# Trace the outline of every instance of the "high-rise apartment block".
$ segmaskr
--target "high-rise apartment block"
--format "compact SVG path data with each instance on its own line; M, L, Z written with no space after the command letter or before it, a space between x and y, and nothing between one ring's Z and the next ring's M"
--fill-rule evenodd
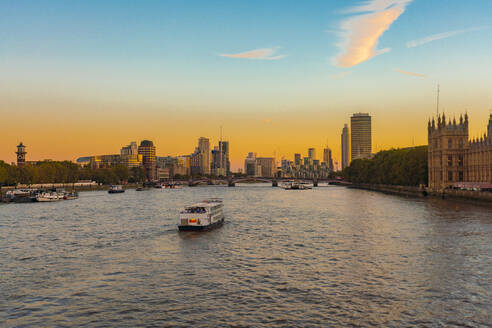
M308 156L311 160L315 160L316 158L316 153L315 148L309 148L308 151Z
M332 152L330 148L325 148L323 152L323 162L331 173L334 169L332 156Z
M216 146L211 152L211 174L217 176L224 176L226 175L225 170L226 170L222 165L223 163L222 158L222 154L219 148L219 147Z
M372 144L371 121L371 116L367 113L357 113L352 115L351 120L351 160L358 159L370 158L372 154Z
M205 175L211 174L210 173L210 143L208 138L200 137L198 141L198 145L197 149L200 154L201 154L200 159L201 160L200 167L200 174Z
M147 180L149 181L153 181L157 179L156 162L156 148L151 140L143 140L138 148L138 154L142 156L142 161L143 167L145 171Z
M302 163L301 162L301 155L302 154L296 153L294 155L294 164L296 167L300 167Z
M341 135L341 159L342 169L345 169L349 164L349 131L348 126L349 125L345 124Z
M221 154L221 168L223 168L224 169L225 175L229 175L231 171L230 170L229 148L229 142L227 141L219 141L219 150Z
M214 150L211 151L212 158L211 159L211 174L218 176L227 176L230 172L229 149L229 141L220 141L218 147L214 147Z

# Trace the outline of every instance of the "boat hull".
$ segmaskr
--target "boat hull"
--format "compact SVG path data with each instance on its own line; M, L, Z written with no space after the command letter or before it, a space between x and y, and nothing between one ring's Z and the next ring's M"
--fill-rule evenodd
M11 201L15 203L30 203L35 202L37 201L36 197L35 197L29 196L31 197L17 197L12 199Z
M178 227L179 231L205 231L209 230L222 226L224 222L224 218L220 219L220 220L209 225L204 226L202 225L178 225Z
M108 193L112 194L119 193L123 193L126 191L124 190L108 190Z

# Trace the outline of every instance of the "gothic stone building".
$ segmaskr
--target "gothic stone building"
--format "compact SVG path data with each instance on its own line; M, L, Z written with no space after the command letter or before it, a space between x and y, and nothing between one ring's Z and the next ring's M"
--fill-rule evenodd
M429 187L437 190L448 187L456 186L460 183L473 183L477 186L486 183L492 183L492 113L489 120L488 129L486 134L478 139L469 140L468 123L468 115L460 116L459 122L454 119L447 122L444 114L437 116L437 123L434 118L428 122L428 179Z

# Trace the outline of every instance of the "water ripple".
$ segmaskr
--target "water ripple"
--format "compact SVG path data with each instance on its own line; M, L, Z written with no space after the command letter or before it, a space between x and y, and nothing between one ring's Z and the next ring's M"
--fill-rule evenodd
M492 219L489 208L461 204L457 213L456 204L438 200L422 201L345 188L320 188L304 192L288 192L265 185L242 185L235 188L219 187L201 187L178 190L151 190L141 194L131 190L119 195L110 195L104 192L86 192L76 201L47 204L12 204L0 206L0 326L13 327L63 326L112 327L282 327L373 326L490 327L492 302ZM186 204L212 196L224 198L227 220L223 227L206 233L177 233L176 224L179 209Z

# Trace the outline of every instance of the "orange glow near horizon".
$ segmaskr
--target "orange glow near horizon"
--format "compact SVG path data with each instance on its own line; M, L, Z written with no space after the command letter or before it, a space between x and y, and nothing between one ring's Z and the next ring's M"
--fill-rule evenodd
M279 161L284 158L292 160L295 152L307 157L307 148L315 147L318 159L322 159L322 150L327 145L332 149L334 161L340 162L340 136L344 123L349 123L351 113L337 111L329 108L300 111L289 110L266 113L238 111L234 113L223 111L177 111L130 108L115 106L89 106L90 110L79 104L55 104L51 107L46 105L36 107L37 113L20 106L9 117L10 124L3 128L0 144L0 158L8 163L15 161L15 146L22 140L27 147L27 160L75 160L79 157L106 154L118 154L121 148L131 141L152 140L156 146L158 156L174 156L192 153L200 136L210 138L211 149L218 144L220 127L223 126L223 140L230 141L230 154L233 171L243 167L243 162L248 152L256 152L258 156L275 157ZM379 109L367 110L372 115L373 129L373 152L386 149L427 144L427 120L430 115L409 110L392 112ZM470 138L484 134L488 119L488 112L484 111L476 114L470 114ZM69 106L73 109L69 111L63 110Z

